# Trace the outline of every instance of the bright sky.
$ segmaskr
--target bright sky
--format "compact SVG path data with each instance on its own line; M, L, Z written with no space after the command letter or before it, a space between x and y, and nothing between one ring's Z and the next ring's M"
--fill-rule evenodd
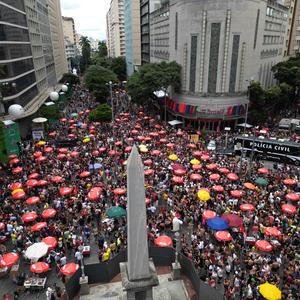
M75 24L75 28L78 33L85 36L92 37L95 39L106 40L106 14L109 8L110 0L60 0L62 9L62 15L68 17L73 17Z

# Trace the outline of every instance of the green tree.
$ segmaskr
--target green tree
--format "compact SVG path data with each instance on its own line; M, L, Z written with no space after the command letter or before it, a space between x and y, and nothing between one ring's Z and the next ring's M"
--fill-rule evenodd
M97 54L101 57L107 57L108 53L106 43L105 41L101 41L99 42L98 43L98 47Z
M265 91L265 109L267 109L269 111L273 111L275 107L277 107L281 97L281 90L280 86L276 85L274 86L272 86Z
M82 73L85 71L90 64L91 62L91 44L87 36L82 36L80 40L80 44L82 48L82 56L80 62L80 68Z
M110 67L112 71L116 74L120 82L121 81L125 81L127 78L126 65L126 61L124 57L115 57L117 58L112 58L110 62Z
M75 84L79 84L80 82L80 81L79 77L75 75L72 73L64 73L62 79L61 78L60 83L69 83L71 85Z
M109 69L111 65L111 60L109 58L105 57L103 57L99 56L97 52L93 54L91 60L91 64L94 65L98 65Z
M117 82L118 80L116 74L115 74L110 70L102 67L98 65L92 65L87 69L86 74L84 80L85 84L89 90L93 92L97 100L105 100L106 96L110 95L109 94L109 87L106 83L110 82L108 81Z
M112 110L110 106L106 104L101 104L91 111L89 116L90 120L95 122L106 121L111 121L112 115Z
M56 104L49 106L45 106L45 105L40 108L39 112L42 117L49 119L57 120L58 119L61 117L61 114L58 108L57 104Z

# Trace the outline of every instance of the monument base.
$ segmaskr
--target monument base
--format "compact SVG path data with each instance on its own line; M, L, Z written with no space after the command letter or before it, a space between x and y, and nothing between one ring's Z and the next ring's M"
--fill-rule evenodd
M90 291L89 289L88 280L88 276L84 276L86 277L80 277L79 284L80 282L80 295L88 295Z
M120 268L122 281L123 291L126 292L123 296L123 300L137 300L135 299L152 300L153 298L153 293L152 289L153 287L158 285L159 283L158 277L156 271L153 261L149 261L150 276L151 277L135 281L130 281L128 275L127 268L127 264L126 262L122 263L120 263Z
M172 263L172 268L171 279L173 280L177 280L181 279L181 266L179 262L177 263L173 262L175 263Z

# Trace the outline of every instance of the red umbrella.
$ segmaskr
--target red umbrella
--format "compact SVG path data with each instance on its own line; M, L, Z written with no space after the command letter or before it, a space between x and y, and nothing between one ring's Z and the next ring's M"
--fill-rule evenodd
M40 162L48 160L47 159L47 157L43 156L41 156L37 158L36 161Z
M205 220L209 220L208 219L216 217L218 215L213 211L209 210L205 210L202 214L202 216Z
M220 175L216 173L212 174L209 176L209 178L212 182L213 181L218 181L220 179Z
M27 223L32 222L36 220L38 216L36 212L32 211L33 212L30 212L23 214L21 218L22 218L23 222Z
M202 154L202 152L200 151L194 151L193 154L193 156L200 157Z
M198 147L194 144L191 143L186 146L191 149L195 149Z
M289 193L287 194L286 194L285 198L290 201L298 201L300 200L300 196L298 194L294 193Z
M268 236L272 236L279 237L281 236L281 232L282 231L278 230L278 228L274 227L267 227L265 231L265 234Z
M184 181L182 177L177 176L173 176L172 181L178 184L182 184Z
M238 180L238 176L234 173L228 173L227 175L227 179L233 181L234 181Z
M113 156L118 155L118 152L114 150L110 150L108 153L109 156Z
M49 219L55 217L55 216L57 212L56 210L52 208L49 208L45 210L42 213L42 218L45 219Z
M100 153L105 152L107 148L103 147L100 147L99 150Z
M14 193L12 197L13 197L13 199L19 200L24 198L26 195L24 191L19 191L15 193Z
M230 173L230 170L226 168L222 167L221 166L218 170L219 172L223 174L227 174Z
M238 227L242 225L243 223L243 219L239 216L235 214L229 213L225 213L227 214L223 214L221 217L227 221L230 227Z
M49 269L49 264L44 262L38 262L31 264L30 269L31 272L40 274L43 273L47 272Z
M232 237L228 231L218 231L214 234L215 236L215 238L219 241L231 241L232 239Z
M93 156L98 156L99 155L99 151L98 150L94 150L92 153Z
M140 141L144 141L145 139L145 137L143 136L139 136L136 138Z
M13 169L12 172L14 174L18 174L22 172L23 170L23 168L21 167L17 167Z
M148 142L152 140L151 137L145 137L145 141Z
M57 245L58 243L56 238L54 237L49 236L47 237L42 239L42 243L43 242L48 245L49 249L49 250L53 250Z
M122 146L122 142L121 141L117 141L116 143L115 141L115 146Z
M34 187L38 185L38 181L34 179L31 179L27 181L26 184L27 187Z
M206 168L209 170L213 170L217 168L217 165L213 163L211 164L206 165Z
M155 132L151 132L150 131L149 136L154 137L158 137L159 135L159 133Z
M214 185L212 188L212 190L216 192L220 192L220 193L224 191L224 187L220 185Z
M190 179L193 180L198 181L202 179L202 176L199 174L195 173L190 175Z
M137 125L136 124L135 129L141 129L143 128L139 125Z
M91 189L88 194L88 199L92 201L94 201L100 198L100 197L102 190L100 187L95 187Z
M65 264L60 270L60 272L64 274L66 276L70 276L74 275L79 268L79 265L74 263L68 263L70 264Z
M34 224L31 228L31 232L36 232L41 230L46 227L47 227L47 223L45 222L41 222Z
M175 145L172 143L168 143L166 146L169 148L173 148Z
M30 205L34 205L38 203L39 201L40 203L40 198L36 196L32 197L31 197L26 200L26 204Z
M35 179L39 177L39 174L37 173L33 173L29 175L28 178L31 179Z
M84 171L80 173L79 176L79 177L84 178L89 177L90 176L90 172L86 171Z
M55 137L57 134L55 131L54 132L50 132L48 135L48 136L53 137Z
M9 268L15 264L17 264L17 263L19 259L19 255L17 253L12 252L4 254L0 260L0 267L3 268Z
M33 153L33 155L36 159L37 158L43 155L41 151L37 151Z
M5 228L5 224L2 222L0 222L0 230L4 230Z
M201 170L202 169L202 165L194 165L192 166L193 170Z
M158 141L161 143L167 143L167 139L163 138L162 138Z
M144 165L148 166L151 165L153 164L151 163L153 163L151 159L148 159L144 161Z
M61 160L62 159L66 158L66 155L62 153L61 153L57 155L57 159Z
M17 158L17 155L15 154L12 154L8 155L9 160L10 159L14 159Z
M72 187L61 187L60 189L59 187L59 192L61 196L70 195L72 193L73 189Z
M254 211L255 209L255 207L251 204L241 204L240 207L241 210L244 211Z
M201 160L206 161L210 159L209 155L202 155L200 158Z
M59 148L58 151L60 153L67 153L68 151L68 149L66 148Z
M255 247L264 252L268 252L272 251L273 247L272 246L268 241L264 240L257 240L255 243Z
M61 118L60 121L62 122L66 122L68 120L65 118Z
M172 247L173 245L172 239L168 236L162 235L158 237L154 240L154 244L159 247Z
M60 183L64 181L63 177L59 176L55 176L51 178L51 181L54 183Z
M9 164L16 164L20 163L20 160L17 158L15 158L11 160L10 159Z
M145 199L146 205L149 205L151 203L151 199L146 197Z
M157 124L154 126L156 129L161 129L161 125Z
M131 131L131 133L135 135L139 133L139 131L134 129L134 130Z
M230 193L231 196L235 198L240 198L244 196L244 191L240 190L231 190Z
M77 151L72 151L70 154L71 157L75 157L79 156L80 153Z
M122 188L117 188L113 190L113 193L116 195L122 195L126 194L126 189Z
M268 174L269 172L270 171L266 168L259 168L258 171L258 173L263 174Z
M147 176L154 174L154 170L152 169L148 169L144 171L144 175Z
M38 186L44 186L48 184L48 181L44 180L39 180L38 182Z
M12 191L17 189L21 189L22 188L22 184L20 182L16 182L11 184L10 183L9 187Z
M295 185L297 182L295 180L291 179L287 179L283 180L283 183L286 185L290 186L291 185Z
M156 155L160 155L161 151L159 150L152 150L151 153L151 155L156 156Z
M50 153L54 152L53 151L53 148L51 147L46 147L45 149L44 147L44 152L49 154Z
M175 169L174 172L175 175L179 176L183 176L186 172L186 170L184 169Z
M283 204L281 207L283 212L287 213L288 214L292 214L290 215L296 214L296 212L297 210L295 206L288 204Z
M132 147L131 146L127 146L124 151L128 153L130 153L132 149Z

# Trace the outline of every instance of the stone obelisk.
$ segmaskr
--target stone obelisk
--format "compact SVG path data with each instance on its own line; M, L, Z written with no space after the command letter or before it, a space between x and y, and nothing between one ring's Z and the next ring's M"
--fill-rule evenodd
M120 263L123 288L126 292L126 296L128 300L139 299L152 299L152 287L158 284L158 279L153 262L149 260L146 215L145 190L144 183L144 167L136 146L134 146L127 162L127 263Z

